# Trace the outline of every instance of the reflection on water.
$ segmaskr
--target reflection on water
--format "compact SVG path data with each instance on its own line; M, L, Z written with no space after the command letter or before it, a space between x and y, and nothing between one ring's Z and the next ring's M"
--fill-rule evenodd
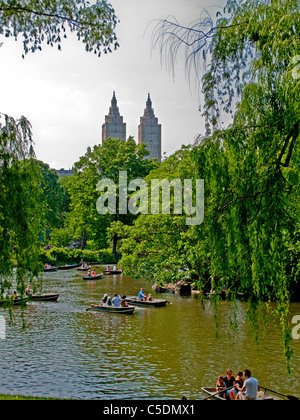
M179 399L184 395L191 399L203 398L201 386L215 386L217 376L230 367L234 372L249 368L263 385L284 393L300 396L299 386L300 366L300 339L293 342L295 353L293 362L294 374L287 377L280 341L280 329L273 325L269 325L266 337L258 349L245 321L247 304L238 303L238 329L229 328L229 319L233 312L233 305L227 302L221 302L218 312L220 338L216 338L214 313L208 302L204 310L200 301L193 297L182 297L174 295L165 295L171 303L164 308L136 308L134 315L119 315L86 311L90 305L99 302L104 293L135 295L142 286L150 291L151 285L124 275L107 276L99 281L84 281L76 270L44 273L44 290L60 293L59 302L28 302L24 315L26 326L23 330L19 308L13 308L14 321L10 322L8 313L1 309L0 315L6 319L6 339L0 341L0 393L10 393L71 398L104 399ZM291 304L291 317L300 313L300 304Z

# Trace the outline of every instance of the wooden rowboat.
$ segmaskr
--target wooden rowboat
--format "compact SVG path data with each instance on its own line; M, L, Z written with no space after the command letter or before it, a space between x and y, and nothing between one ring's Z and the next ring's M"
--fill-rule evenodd
M75 264L62 266L58 266L58 270L64 270L76 268L81 266L81 263L77 264Z
M87 309L87 310L98 311L113 313L124 314L133 314L135 307L133 306L118 307L110 306L92 306L92 307Z
M27 298L17 298L13 299L13 301L0 301L0 306L8 306L12 304L15 306L23 304L26 304L27 302Z
M101 274L99 274L95 276L84 276L83 279L86 280L95 280L100 279L104 276Z
M277 396L273 395L272 396L272 392L277 393L274 391L264 389L266 388L261 388L261 390L257 392L257 395L256 400L281 400L284 399ZM205 393L205 394L210 395L212 400L227 400L222 396L223 394L214 395L216 392L216 388L204 387L200 389Z
M57 301L59 294L49 293L46 293L42 294L38 294L30 296L29 299L33 301Z
M113 274L121 274L124 272L121 270L107 270L102 273L106 275Z
M167 301L162 299L154 299L151 301L143 301L139 299L135 296L127 296L125 300L129 303L133 305L139 306L152 307L162 307L166 305Z
M58 267L50 267L48 268L43 268L43 271L46 272L53 272L58 270Z
M92 268L89 266L86 267L83 267L77 268L77 271L87 271Z

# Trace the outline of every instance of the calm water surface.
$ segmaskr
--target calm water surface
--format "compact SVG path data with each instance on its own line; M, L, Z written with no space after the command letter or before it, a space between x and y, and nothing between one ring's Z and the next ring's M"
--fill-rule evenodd
M216 337L214 313L208 302L203 310L201 302L195 297L183 297L169 294L164 296L171 303L163 308L136 308L134 315L119 315L87 311L88 306L99 302L104 293L136 295L142 286L150 293L151 285L124 275L111 275L97 281L84 281L75 269L44 274L43 290L60 294L58 302L29 302L24 312L25 328L22 329L21 308L13 308L14 320L10 321L9 314L0 309L0 315L6 319L6 339L0 339L0 393L12 393L16 394L83 399L180 399L183 395L191 399L203 398L201 386L215 386L217 376L224 373L228 367L235 372L249 368L264 386L300 397L300 340L294 340L293 375L287 375L280 340L280 329L275 325L268 325L266 336L258 349L245 321L247 304L238 303L238 329L232 329L229 322L233 312L233 305L227 302L221 302L218 313L219 338ZM291 316L300 314L300 304L291 304Z

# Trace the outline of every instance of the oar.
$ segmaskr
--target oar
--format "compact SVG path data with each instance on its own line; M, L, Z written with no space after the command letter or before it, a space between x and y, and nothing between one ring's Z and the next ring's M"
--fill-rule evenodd
M86 309L86 311L88 311L94 309L96 307L101 306L99 305L94 305L91 307Z
M287 398L287 399L292 400L299 400L299 398L295 396L290 395L286 395L273 390L269 389L265 387L262 386L260 387L266 391L269 391L275 394L280 395Z
M203 399L201 400L206 400L215 396L222 393L227 391L235 387L236 386L231 386L233 387L230 387L224 390L222 390L210 395L207 397L206 397Z

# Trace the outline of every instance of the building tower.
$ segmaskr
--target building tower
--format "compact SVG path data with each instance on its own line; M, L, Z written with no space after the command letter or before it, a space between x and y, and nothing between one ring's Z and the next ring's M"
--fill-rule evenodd
M144 111L144 116L140 118L140 124L138 128L138 140L139 144L144 143L147 145L147 149L151 154L147 157L150 159L157 159L160 163L161 159L161 124L158 124L158 120L155 116L154 111L152 107L152 102L150 98L150 94L148 94L148 98L146 103L146 107Z
M102 143L108 138L115 138L123 140L126 140L126 123L123 122L123 118L120 114L119 109L117 106L117 102L114 90L108 115L105 116L105 122L102 126Z

